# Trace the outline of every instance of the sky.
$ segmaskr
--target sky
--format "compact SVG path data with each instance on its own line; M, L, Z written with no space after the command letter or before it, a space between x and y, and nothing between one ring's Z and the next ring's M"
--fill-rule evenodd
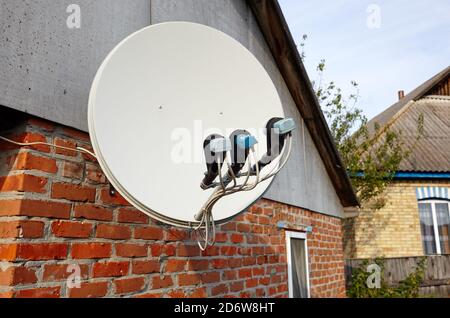
M450 0L385 0L381 1L351 0L279 0L292 34L297 44L301 43L303 33L308 36L305 48L306 58L304 62L311 80L317 79L316 67L321 59L326 59L326 68L324 80L329 81L333 80L347 95L353 92L349 83L353 80L359 84L360 106L369 119L380 113L398 100L398 90L404 90L406 94L445 68L450 65Z

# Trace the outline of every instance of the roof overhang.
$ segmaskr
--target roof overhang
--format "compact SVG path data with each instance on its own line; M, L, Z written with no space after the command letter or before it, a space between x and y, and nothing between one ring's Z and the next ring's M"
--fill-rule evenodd
M344 207L357 206L358 201L340 156L336 147L304 66L279 4L277 0L246 0L252 10L286 84L308 129L341 202Z

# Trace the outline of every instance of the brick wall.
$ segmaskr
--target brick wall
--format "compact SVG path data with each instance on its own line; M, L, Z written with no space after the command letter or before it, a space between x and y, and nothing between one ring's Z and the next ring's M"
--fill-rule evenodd
M344 241L346 258L400 257L407 256L421 256L424 254L422 244L418 204L416 196L416 188L426 186L450 186L450 183L446 183L437 181L426 182L402 181L396 181L386 190L386 197L387 203L382 209L375 211L360 211L359 215L355 217L345 219L344 224L345 234Z
M295 229L301 228L300 224L313 226L313 232L308 235L311 293L312 297L345 297L344 269L342 243L341 220L262 199L247 211L219 228L215 245L202 253L188 231L161 224L133 208L120 196L110 196L107 180L93 158L73 151L57 150L47 146L20 148L0 141L0 297L239 297L288 297L286 254L284 231L276 226L278 221L290 222ZM34 118L26 118L8 132L1 132L16 140L25 142L42 141L70 147L80 146L90 149L88 135L84 133ZM77 267L81 276L81 288L69 288L67 279Z

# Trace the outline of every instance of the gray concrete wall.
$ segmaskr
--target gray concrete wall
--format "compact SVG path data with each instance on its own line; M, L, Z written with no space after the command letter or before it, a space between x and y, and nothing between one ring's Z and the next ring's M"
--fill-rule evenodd
M230 35L250 50L266 68L277 88L287 114L295 118L299 127L294 137L294 148L291 160L275 180L265 197L281 202L331 215L342 216L342 207L307 129L303 129L302 119L266 44L253 15L244 0L58 0L36 0L30 1L0 0L0 38L2 42L0 49L0 104L31 113L44 118L87 131L86 113L89 89L96 70L107 53L122 39L134 31L151 23L178 20L196 22L214 27ZM66 7L73 2L81 7L81 29L69 29L66 25Z
M150 0L135 0L129 1L115 0L0 0L0 104L33 114L57 122L87 131L87 105L90 86L95 74L103 59L118 42L131 33L150 24ZM66 22L70 14L65 11L70 4L78 4L81 10L81 28L69 29Z

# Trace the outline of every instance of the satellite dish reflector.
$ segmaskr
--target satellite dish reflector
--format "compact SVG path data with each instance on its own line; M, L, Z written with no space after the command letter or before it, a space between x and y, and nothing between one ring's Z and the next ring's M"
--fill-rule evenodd
M248 50L229 36L215 29L198 24L183 22L170 22L147 27L129 36L114 48L101 65L93 82L89 98L88 122L93 146L99 162L108 179L120 194L138 209L152 217L166 223L183 227L199 226L199 221L194 216L201 217L205 202L210 202L213 207L213 216L216 223L223 223L247 208L263 195L274 177L268 173L274 171L280 163L275 161L265 167L259 176L249 170L259 161L257 157L267 153L266 126L270 118L284 118L281 102L273 83L264 68ZM210 188L203 189L200 185L205 175L206 168L204 142L207 137L216 134L228 139L235 130L246 130L252 137L240 136L236 141L250 150L249 161L244 163L239 175L227 181L221 177L229 172L225 155L219 156L220 173ZM245 188L222 197L216 203L216 194L221 191L219 178L230 186ZM210 144L210 149L229 151L230 141L216 140ZM289 130L290 122L280 123L280 130Z

